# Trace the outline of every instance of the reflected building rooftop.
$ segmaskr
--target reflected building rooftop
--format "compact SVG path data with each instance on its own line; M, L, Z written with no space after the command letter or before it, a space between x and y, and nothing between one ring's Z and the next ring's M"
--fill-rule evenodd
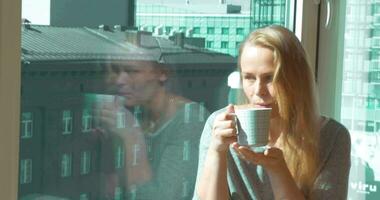
M98 29L94 29L85 27L58 27L42 25L22 24L22 60L24 63L35 62L51 62L70 61L74 62L81 61L126 61L130 60L153 61L166 64L207 63L236 63L235 58L229 55L208 50L204 48L204 38L187 38L180 34L175 34L171 39L162 37L153 37L151 32L132 30L125 30L121 27L110 28L107 26L103 26Z

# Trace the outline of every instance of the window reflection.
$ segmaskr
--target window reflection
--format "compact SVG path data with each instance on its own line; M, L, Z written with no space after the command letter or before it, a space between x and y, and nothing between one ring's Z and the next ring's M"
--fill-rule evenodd
M193 193L197 167L199 138L209 113L226 105L228 101L229 88L227 84L227 77L235 68L237 47L251 28L250 19L250 2L240 2L242 6L228 6L225 1L217 3L222 13L192 12L187 9L202 9L193 1L188 1L186 9L168 5L156 5L142 1L136 1L136 16L126 16L125 8L132 5L129 1L100 2L91 0L93 7L86 9L75 1L51 1L50 25L37 25L24 20L22 27L22 78L21 121L20 176L19 199L137 199L191 199ZM278 23L285 23L286 17L275 14ZM136 17L135 28L125 21ZM268 9L275 5L260 4ZM107 9L117 4L119 8Z
M24 138L32 134L33 126L41 127L38 135L33 136L33 144L22 145L21 157L26 158L30 153L22 151L32 145L38 145L38 151L32 152L31 158L20 163L23 185L30 182L30 187L20 187L21 197L43 196L74 199L81 198L120 199L153 199L157 198L172 199L190 199L193 191L198 157L198 148L199 138L209 111L227 105L227 100L219 98L228 94L225 78L234 69L235 59L228 55L207 51L199 47L188 45L186 37L179 35L170 40L153 36L149 33L134 30L106 29L69 28L35 25L29 25L23 32L24 69L23 73L24 103L27 99L29 104L22 104L27 108L35 109L42 120L34 121L32 112L24 112L22 120ZM56 40L63 45L67 39L72 44L85 44L66 47L66 52L51 46ZM40 38L40 46L32 45L36 37ZM86 45L88 39L98 45ZM32 173L38 174L37 179L31 180ZM40 167L31 167L31 160Z

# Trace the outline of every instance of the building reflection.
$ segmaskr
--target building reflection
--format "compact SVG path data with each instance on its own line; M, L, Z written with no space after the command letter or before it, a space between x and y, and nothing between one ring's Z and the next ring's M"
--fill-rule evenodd
M88 199L139 199L148 198L181 199L191 199L197 159L197 143L208 112L226 105L228 96L227 77L235 68L236 62L233 57L204 49L204 39L187 38L181 33L173 35L172 38L155 37L149 32L126 29L120 26L110 27L102 26L97 29L85 28L69 28L35 25L24 23L22 29L22 83L20 149L20 183L19 196L23 199L49 198ZM154 100L162 103L148 104ZM162 109L155 112L154 108Z

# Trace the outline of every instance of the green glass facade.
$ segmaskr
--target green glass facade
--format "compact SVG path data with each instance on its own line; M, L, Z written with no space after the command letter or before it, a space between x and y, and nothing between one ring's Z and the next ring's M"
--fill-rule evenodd
M380 199L380 193L379 189L380 181L380 143L380 1L368 0L359 1L355 0L348 0L346 7L346 17L344 41L343 71L341 115L341 120L351 133L352 149L351 153L352 155L349 190L349 199L363 199L367 200Z
M288 25L289 18L287 12L290 5L289 0L251 0L250 10L237 13L228 13L227 4L223 12L216 13L211 10L207 13L194 11L187 8L179 8L162 5L141 3L137 1L136 8L136 26L143 30L151 31L163 36L167 36L176 31L180 31L185 32L188 36L205 38L205 48L216 51L236 56L240 44L251 30L264 26L272 24Z
M252 18L251 23L251 27L254 29L265 26L273 24L277 24L285 26L286 25L286 21L285 21L287 14L286 10L287 8L287 2L284 0L252 0L251 5L251 14Z

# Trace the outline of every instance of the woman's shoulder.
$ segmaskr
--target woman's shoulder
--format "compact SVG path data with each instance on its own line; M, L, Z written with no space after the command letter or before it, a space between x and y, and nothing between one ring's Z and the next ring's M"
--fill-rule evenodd
M350 135L348 129L342 124L334 119L333 118L323 117L324 119L322 123L321 124L321 140L324 137L330 138L335 137L333 138L337 137L342 138L342 137L346 138L348 137L349 139Z
M322 156L321 154L322 157L329 155L329 152L333 151L333 149L337 150L338 149L345 150L350 149L351 145L351 141L349 132L347 128L339 122L334 119L326 117L325 116L325 120L322 124L321 130L320 133L320 149Z

